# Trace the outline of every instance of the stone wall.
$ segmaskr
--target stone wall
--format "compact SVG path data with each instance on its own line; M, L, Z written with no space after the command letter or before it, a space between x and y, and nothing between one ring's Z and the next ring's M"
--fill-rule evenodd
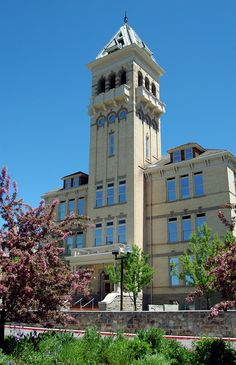
M153 327L162 328L167 335L206 336L233 337L236 337L236 311L221 312L219 316L212 320L208 319L209 311L187 311L165 312L104 312L100 311L88 312L82 311L80 312L71 312L71 315L75 318L78 323L74 328L83 330L94 325L98 330L105 331L121 331L134 333L141 329L147 329Z

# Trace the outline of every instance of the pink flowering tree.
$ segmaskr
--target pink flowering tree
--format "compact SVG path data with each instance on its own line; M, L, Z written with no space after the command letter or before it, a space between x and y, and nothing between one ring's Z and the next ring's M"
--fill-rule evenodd
M236 305L236 240L233 234L236 223L236 204L227 204L223 207L230 209L232 213L230 220L226 218L223 211L218 211L218 216L221 221L230 231L226 236L223 247L218 251L216 255L212 257L206 262L205 267L208 272L209 277L213 277L210 287L211 290L217 292L221 295L221 301L213 306L210 313L211 318L217 316L220 310L224 310L233 309ZM187 301L191 302L205 294L201 287L197 286L195 291L189 294L187 298Z
M236 305L236 240L233 234L235 229L236 221L236 204L232 204L228 203L223 207L232 210L231 218L229 221L222 210L218 212L218 216L221 221L230 231L226 236L224 244L224 249L209 261L207 265L210 269L210 274L214 275L215 279L213 283L213 288L221 294L222 300L211 308L211 317L217 316L220 310L224 310L233 309Z
M85 229L88 224L88 218L73 215L66 217L65 221L55 222L56 201L46 207L43 200L36 209L24 204L23 199L18 199L16 182L11 183L5 167L0 174L0 291L0 347L4 346L4 326L6 321L35 322L39 323L62 322L70 319L66 312L60 310L70 305L71 299L74 294L88 295L92 272L88 269L82 269L73 274L68 265L62 258L63 249L60 244L72 233L68 229L74 228Z

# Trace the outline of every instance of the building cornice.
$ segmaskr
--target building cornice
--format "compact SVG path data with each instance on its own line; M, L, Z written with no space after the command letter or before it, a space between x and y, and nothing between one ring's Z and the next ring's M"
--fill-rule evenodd
M220 151L213 154L207 155L201 155L195 158L178 162L172 163L166 164L168 165L156 166L149 166L144 170L144 174L147 175L154 173L159 172L163 173L169 171L174 171L174 173L176 173L181 169L186 167L190 169L191 170L193 170L194 166L200 164L205 161L206 165L206 166L210 163L207 161L221 159L228 162L233 164L232 165L236 171L236 157L229 152L227 151Z
M125 57L127 55L133 55L131 54L138 56L147 64L153 69L161 76L165 73L164 69L156 62L152 59L145 49L140 48L140 47L135 44L131 44L131 45L125 47L116 52L108 54L105 57L99 58L87 64L87 67L92 71L107 64L109 64L109 65L113 62Z

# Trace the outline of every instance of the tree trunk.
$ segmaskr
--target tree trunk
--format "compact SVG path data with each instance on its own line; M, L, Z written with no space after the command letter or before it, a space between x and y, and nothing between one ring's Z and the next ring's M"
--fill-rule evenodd
M137 311L137 304L136 299L137 299L135 294L133 294L134 310L135 311Z
M210 305L209 296L206 294L207 310L210 310Z
M3 309L1 310L0 323L0 348L4 349L4 341L5 319L5 310Z

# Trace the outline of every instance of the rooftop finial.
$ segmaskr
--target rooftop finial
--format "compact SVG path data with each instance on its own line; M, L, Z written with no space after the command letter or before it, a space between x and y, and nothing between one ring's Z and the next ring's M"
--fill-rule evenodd
M127 12L125 10L124 23L127 24L128 22Z

